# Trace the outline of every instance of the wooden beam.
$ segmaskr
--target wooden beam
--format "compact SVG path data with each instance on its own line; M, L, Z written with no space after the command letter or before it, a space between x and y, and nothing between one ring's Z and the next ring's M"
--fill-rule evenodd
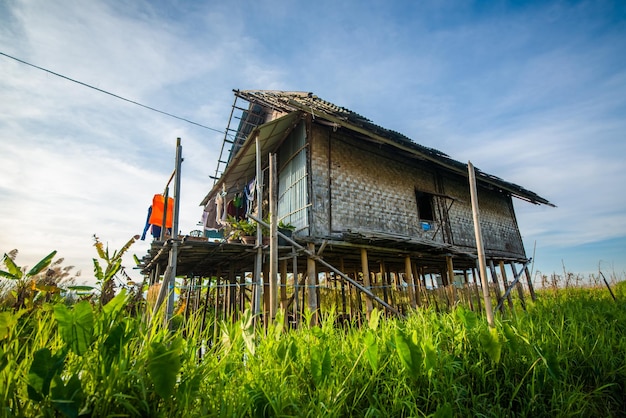
M311 325L316 325L318 322L317 313L318 305L316 288L317 284L317 278L315 261L314 256L310 255L307 259L308 295L308 307L312 314L311 321ZM307 245L309 253L315 254L315 247L314 243L308 243Z
M276 162L276 154L269 154L269 178L270 182L269 186L270 224L270 237L269 288L270 298L269 313L272 323L275 318L278 305L277 289L278 281L278 244L277 227L278 221L277 217L278 203L278 180Z
M412 271L411 260L409 256L405 256L405 280L407 284L409 293L409 298L411 305L411 307L415 309L417 307L416 304L415 286Z
M489 263L489 266L496 295L498 306L502 307L501 308L501 312L503 312L503 310L501 302L501 293L498 281L497 273L494 265L493 260L490 259L488 263Z
M371 293L371 280L368 261L367 253L367 249L361 248L361 266L363 277L364 285ZM371 313L373 309L373 304L372 299L368 296L366 299L366 318L369 320Z
M500 260L499 263L500 270L502 278L504 289L508 289L508 285L506 273L504 261ZM508 304L511 311L512 313L514 309L512 298L510 294L510 292L507 297Z
M495 328L494 315L492 309L491 299L487 283L486 271L485 254L483 246L482 230L481 230L477 188L474 167L471 162L468 161L468 169L471 200L476 242L480 273L483 286L483 295L487 320L490 328Z

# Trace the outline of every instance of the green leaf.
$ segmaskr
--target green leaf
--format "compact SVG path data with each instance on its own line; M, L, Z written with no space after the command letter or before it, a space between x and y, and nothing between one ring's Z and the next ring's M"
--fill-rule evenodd
M454 416L452 406L449 402L446 402L442 405L438 406L437 410L436 411L432 416L434 418L453 418Z
M559 365L558 360L555 354L549 351L546 355L536 344L534 347L536 351L539 355L547 369L548 373L553 379L558 380L561 378L561 369Z
M0 373L2 372L4 368L8 365L8 358L0 346Z
M378 344L376 339L376 335L372 332L367 332L365 339L366 348L365 355L373 371L377 371L379 363L379 357Z
M438 355L437 350L431 340L425 340L422 344L422 348L424 352L424 365L427 372L430 376L437 364Z
M10 311L0 312L0 341L8 337L12 328L16 326L20 314L15 314Z
M81 382L78 375L74 374L68 381L66 385L59 375L54 375L54 380L50 392L52 398L52 402L55 408L66 416L73 418L78 417L79 413L84 397Z
M58 251L54 250L43 259L36 264L26 275L27 277L31 277L36 275L49 266L52 260Z
M81 291L91 291L95 289L95 287L86 285L74 285L72 286L68 286L67 288L68 290Z
M147 367L149 375L154 385L156 393L163 399L167 399L173 395L176 382L176 378L181 366L180 359L180 342L174 341L169 348L163 342L154 342L149 345Z
M498 332L495 328L490 328L482 331L479 337L480 342L484 350L494 363L498 364L500 360L502 348L502 342L500 339Z
M19 280L19 278L12 274L6 271L0 270L0 277L3 277L12 280Z
M311 348L311 357L310 359L311 371L314 383L318 386L326 380L330 374L331 370L331 364L330 351L328 347L327 347L322 351L319 347L315 346Z
M27 378L27 390L29 399L36 401L42 401L49 393L50 385L54 376L62 370L65 360L66 352L57 353L54 357L48 348L42 348L34 353L32 363Z
M94 268L94 276L99 282L103 281L103 277L104 277L102 269L97 259L94 258L93 260Z
M105 282L113 278L121 268L121 264L122 260L118 259L112 263L107 266L103 279Z
M7 278L15 280L21 279L23 274L21 270L5 252L3 259L3 261L9 271L8 272L0 271L0 275Z
M420 370L423 361L421 349L398 328L395 333L394 338L396 349L401 362L411 375L417 376Z
M122 289L119 293L104 306L103 306L102 310L104 314L104 320L108 322L112 321L115 316L123 309L127 301L128 297L126 290Z
M91 344L94 332L94 318L92 308L88 301L83 301L75 304L72 310L68 309L64 304L58 304L54 306L54 316L57 321L61 337L68 347L78 355L81 356L85 353Z
M370 318L368 324L370 329L375 331L378 327L380 318L382 313L379 309L375 307L371 312L370 314Z

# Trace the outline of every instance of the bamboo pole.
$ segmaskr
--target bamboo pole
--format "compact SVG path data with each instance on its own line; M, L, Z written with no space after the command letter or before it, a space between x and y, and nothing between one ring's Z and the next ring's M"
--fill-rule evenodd
M308 293L308 309L312 312L311 325L315 325L318 323L317 318L317 313L318 305L316 288L317 284L317 280L315 260L313 255L309 255L307 259ZM307 246L310 254L315 254L315 243L308 243Z
M278 305L277 291L278 275L278 240L277 233L278 185L276 161L276 154L274 153L269 155L269 181L270 227L270 266L269 277L270 285L269 289L270 297L270 304L269 313L271 321L274 321Z
M499 266L501 273L504 289L508 289L508 283L507 278L504 261L500 260L499 262ZM510 294L510 292L507 297L507 302L512 313L514 309L512 298Z
M502 298L497 274L493 260L490 259L488 262L491 274L498 305L499 307L500 305L500 310L503 314L503 308L501 302ZM506 286L505 289L506 291Z
M416 309L416 300L415 289L412 271L411 260L409 256L405 256L405 280L407 284L409 293L409 297L412 309Z
M532 302L536 301L536 295L535 293L531 275L527 266L525 267L524 268L524 273L525 273L531 297Z
M287 258L281 260L280 265L280 299L281 303L280 305L284 315L286 321L287 317L287 304L288 300L287 295Z
M516 286L521 303L523 309L526 310L526 305L525 301L523 288L521 283L518 279ZM518 277L521 275L519 275L515 266L513 262L510 263L510 264L512 272L514 277Z
M254 291L254 307L255 319L261 312L261 298L263 290L262 269L263 260L262 247L262 234L261 225L257 223L257 236L256 243L257 251L255 261L254 281L256 284ZM256 152L256 190L257 210L256 214L260 220L262 217L262 210L263 192L262 188L263 180L262 178L263 174L261 167L260 140L258 132L257 131L255 140Z
M324 260L319 256L315 254L314 248L314 244L310 243L309 246L310 249L312 244L313 251L302 246L296 242L291 237L287 237L278 230L278 235L286 240L286 241L291 243L293 247L307 254L308 257L314 262L316 261L328 268L352 284L360 291L368 295L375 301L383 306L390 311L399 316L402 316L400 312L373 294L370 290L365 288L356 281L352 279L336 268ZM269 226L259 219L253 216L248 216L264 226Z
M167 301L165 322L171 326L170 320L173 315L175 296L175 282L177 266L178 242L178 222L180 198L180 173L182 162L182 152L181 139L177 137L175 163L175 174L174 197L173 219L172 232L172 244L170 250L167 272L167 276L164 275L163 289L167 289L169 293ZM167 227L164 223L162 230Z
M494 316L488 286L486 272L486 265L485 254L483 246L482 232L480 224L480 217L477 192L475 173L474 167L470 161L468 161L468 169L473 218L479 265L481 280L483 288L483 295L487 320L488 324L491 328L495 328Z
M367 252L366 248L361 248L361 265L363 276L364 285L367 289L371 291L371 280ZM371 313L373 309L373 304L371 298L367 296L366 301L366 318L369 320Z

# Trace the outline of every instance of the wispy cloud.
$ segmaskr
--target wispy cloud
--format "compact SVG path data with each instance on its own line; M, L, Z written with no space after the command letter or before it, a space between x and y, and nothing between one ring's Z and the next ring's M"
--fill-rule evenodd
M445 2L322 2L134 2L127 4L111 2L19 1L0 4L0 50L92 85L221 130L226 126L234 88L307 90L368 117L384 127L402 132L425 145L438 148L461 161L471 160L481 169L527 187L557 204L558 208L542 208L520 202L515 205L526 244L537 241L548 251L626 236L626 198L617 191L626 180L621 159L625 150L626 74L624 8L611 2L496 4ZM195 228L201 214L198 204L211 185L223 134L182 123L1 57L0 135L4 150L0 155L0 189L2 193L0 251L18 247L30 264L57 247L69 262L89 272L93 232L116 247L141 230L152 194L161 192L173 168L175 137L182 137L184 153L181 228L185 232ZM148 245L140 243L134 250L141 255Z

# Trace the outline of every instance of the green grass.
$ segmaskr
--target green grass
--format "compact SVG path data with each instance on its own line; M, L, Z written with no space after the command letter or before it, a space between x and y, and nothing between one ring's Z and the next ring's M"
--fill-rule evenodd
M220 322L216 339L212 319L200 330L201 319L193 317L186 323L177 317L178 330L165 331L157 320L148 325L144 319L126 314L126 297L123 293L102 308L84 302L68 307L62 304L47 304L33 311L0 311L0 416L8 416L290 416L370 417L451 416L624 416L626 402L626 283L615 285L616 303L605 289L575 288L541 292L538 301L508 317L497 316L496 328L490 331L483 317L461 306L440 314L431 309L416 310L403 320L383 317L377 310L363 326L336 327L333 313L325 315L319 326L288 330L277 324L267 330L255 329L251 315L245 313L240 321Z

